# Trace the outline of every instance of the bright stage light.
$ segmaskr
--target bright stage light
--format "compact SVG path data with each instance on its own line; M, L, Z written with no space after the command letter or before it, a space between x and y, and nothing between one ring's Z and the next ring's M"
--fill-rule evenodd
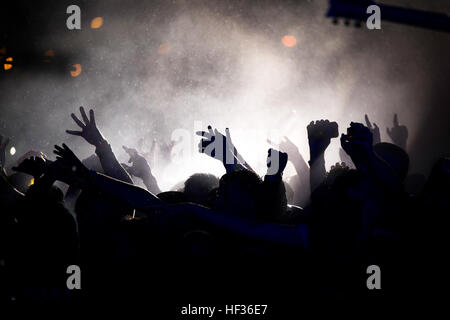
M82 69L81 64L75 64L71 66L76 70L71 70L70 73L72 77L76 77L80 75L82 71Z
M101 17L98 17L94 18L91 22L91 28L94 29L99 29L103 24L103 18Z
M281 40L284 46L289 47L294 47L297 43L297 42L296 38L292 35L284 35Z

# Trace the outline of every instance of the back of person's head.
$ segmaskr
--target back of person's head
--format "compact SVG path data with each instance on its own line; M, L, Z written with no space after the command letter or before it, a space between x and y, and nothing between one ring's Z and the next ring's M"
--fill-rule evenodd
M361 214L367 191L361 188L364 178L360 171L355 169L339 168L334 171L335 174L329 188L330 193L327 198L323 199L320 207L324 206L320 212L314 213L318 216L313 219L320 223L314 227L323 228L322 231L334 241L355 241L360 231L361 221Z
M185 181L184 186L184 193L189 199L189 201L201 204L206 204L208 201L209 195L211 191L219 186L219 180L216 176L212 174L202 173L197 173L192 175Z
M254 218L257 214L258 203L261 201L260 194L262 179L255 173L248 170L239 170L223 175L219 182L218 197L217 201L218 209L232 214Z
M409 157L407 153L401 148L391 143L382 142L374 145L373 148L375 153L389 165L396 173L402 182L406 177L408 172L409 166Z

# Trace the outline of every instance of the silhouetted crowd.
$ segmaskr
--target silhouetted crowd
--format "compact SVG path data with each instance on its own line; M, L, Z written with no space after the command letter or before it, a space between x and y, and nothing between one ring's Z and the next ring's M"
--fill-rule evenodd
M300 303L301 297L328 298L338 300L366 298L380 300L423 295L429 286L440 282L439 260L444 254L444 217L450 213L450 158L437 159L428 177L418 174L409 174L409 157L406 151L409 130L395 116L393 126L386 130L393 143L380 141L380 129L366 117L366 125L353 122L340 137L342 162L334 164L327 173L324 154L332 139L338 137L337 123L326 120L312 121L307 127L310 158L306 163L295 144L285 137L278 149L268 149L266 176L260 177L245 160L232 141L229 129L223 134L209 126L206 131L196 132L200 137L199 152L223 163L226 173L220 177L206 173L196 173L170 191L162 191L151 169L150 155L134 148L122 147L130 158L128 164L119 163L110 145L97 127L93 110L87 114L81 106L80 117L71 114L80 131L67 130L68 134L79 136L95 147L95 154L82 161L64 144L55 146L56 160L50 160L41 152L31 151L21 157L11 172L6 172L5 159L9 138L0 135L1 186L0 243L0 301L9 303L32 302L79 302L100 300L109 302L158 304L168 300L190 303L201 301L217 302L226 299L236 301L280 299ZM170 169L173 142L161 147L164 164ZM77 281L68 270L69 266L79 266L81 283L74 288L69 285ZM283 172L290 160L297 174L284 181ZM378 268L380 278L370 280L369 265Z

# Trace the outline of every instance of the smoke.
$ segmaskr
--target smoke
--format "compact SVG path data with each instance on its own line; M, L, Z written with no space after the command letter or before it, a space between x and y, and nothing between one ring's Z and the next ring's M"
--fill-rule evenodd
M431 94L443 95L443 89L437 92L432 75L437 72L448 80L448 65L442 72L440 57L447 57L450 49L447 35L384 22L380 32L333 25L325 16L328 1L150 1L91 1L81 3L82 31L70 31L65 28L66 17L64 3L47 8L48 12L58 14L58 19L46 23L35 49L40 53L50 49L69 60L68 66L78 63L83 67L79 77L71 77L68 68L56 73L25 70L1 79L1 116L5 130L11 135L19 156L32 147L50 154L54 143L66 142L82 159L95 151L78 137L70 137L63 131L76 128L69 115L81 105L95 108L98 125L122 163L128 159L121 146L136 147L140 138L144 138L143 151L149 151L153 139L168 142L175 130L186 129L191 135L187 142L192 154L184 159L185 163L165 169L155 168L155 174L163 188L167 189L194 172L209 172L220 174L224 172L219 163L197 153L195 133L200 122L205 130L208 123L223 132L226 127L230 128L233 140L244 157L260 174L264 174L268 146L266 138L277 140L286 135L296 142L304 158L308 160L306 126L311 120L322 119L336 120L342 133L351 121L363 122L365 112L382 129L382 140L389 141L384 128L391 124L394 112L398 113L400 122L408 125L411 143L416 140ZM326 155L328 167L338 160L339 139L334 139ZM293 47L285 47L280 40L286 34L294 35L298 43ZM104 18L103 26L98 29L89 29L89 22L98 15ZM435 154L443 151L445 140L435 150ZM287 176L293 173L293 167L288 167Z

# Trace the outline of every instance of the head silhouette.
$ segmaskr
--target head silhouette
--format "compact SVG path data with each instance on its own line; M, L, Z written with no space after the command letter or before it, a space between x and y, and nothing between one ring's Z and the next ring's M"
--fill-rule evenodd
M192 175L185 181L184 186L184 192L187 198L192 202L202 204L208 204L209 195L211 191L219 186L219 179L215 176L211 174L203 173L197 173Z
M396 173L402 182L406 177L408 172L409 166L409 157L407 153L401 148L391 143L382 142L374 145L373 148L375 153L389 165Z
M250 218L255 218L257 214L257 210L260 199L260 189L262 181L256 173L248 170L241 170L228 173L221 177L219 184L217 204L219 210L232 214Z

